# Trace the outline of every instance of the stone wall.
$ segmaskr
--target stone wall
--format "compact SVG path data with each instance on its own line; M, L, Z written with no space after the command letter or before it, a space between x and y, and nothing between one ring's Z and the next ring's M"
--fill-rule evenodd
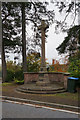
M52 82L56 81L59 82L64 82L64 74L59 72L51 72L47 75L49 75L49 80Z
M51 82L52 83L55 81L59 82L63 82L64 83L64 87L67 88L67 77L69 76L69 72L67 75L67 73L55 72L50 72L48 73L49 79ZM38 81L39 75L39 73L37 72L33 73L35 72L25 72L24 75L24 83L26 84L27 83L34 82ZM45 74L46 74L46 73L45 72Z
M67 87L68 79L66 78L68 78L70 74L68 73L64 73L64 88L67 89Z
M39 74L38 73L30 72L25 72L24 75L24 85L25 83L36 82L38 79Z

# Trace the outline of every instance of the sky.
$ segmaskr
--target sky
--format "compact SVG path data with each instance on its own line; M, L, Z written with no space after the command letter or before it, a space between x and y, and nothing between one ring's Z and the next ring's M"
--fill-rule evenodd
M67 35L66 31L65 33L61 32L58 33L60 34L56 34L55 31L55 24L51 25L53 26L50 26L49 30L48 35L46 46L46 58L48 58L48 62L51 64L52 63L52 59L60 60L60 58L64 58L65 57L64 53L63 55L59 55L57 50L56 49L64 40L64 39ZM61 14L59 13L57 8L54 6L55 7L56 19L63 21L65 17L65 13L64 12ZM69 26L71 24L73 19L74 15L72 15L70 14L66 20L66 21L68 24ZM75 21L75 25L78 24L78 16ZM53 5L50 4L49 8L52 9L53 9ZM63 63L64 61L65 60L61 59L60 63ZM68 1L70 0L66 0L64 1ZM56 0L58 1L60 0Z
M58 60L62 57L57 53L59 52L55 49L63 42L64 38L65 36L66 38L67 33L58 32L60 33L58 34L56 34L55 31L55 24L53 24L53 25L49 27L49 32L46 34L48 34L47 43L45 43L46 47L45 52L46 55L44 56L46 57L48 62L51 64L52 64L52 59L57 59ZM56 14L56 18L59 20L63 20L65 16L65 14L64 13L60 14L59 14L57 9L55 6L55 10L54 8ZM67 21L69 25L71 21L73 16L69 16L67 20ZM15 55L11 54L10 55L10 60L13 60ZM51 3L48 8L50 9L54 9L52 8L54 7ZM77 23L77 19L75 23L76 25ZM21 56L19 60L21 61L22 57L21 59ZM61 0L57 0L55 1L59 1ZM61 56L63 57L66 55ZM69 0L65 0L67 1Z
M66 33L60 33L58 34L54 33L54 25L52 25L49 29L48 36L47 40L45 54L46 52L46 58L48 58L48 62L51 64L52 63L52 59L57 59L58 61L61 57L61 55L59 55L57 50L55 49L63 42L65 35L66 37ZM63 54L63 56L64 56L64 55Z
M48 38L47 37L46 50L46 58L48 58L48 61L51 65L52 63L52 59L60 60L60 58L63 58L65 57L64 53L63 55L59 55L57 50L56 49L64 40L64 39L67 35L66 31L65 33L61 32L60 31L57 35L55 32L55 24L53 24L53 25L49 27ZM49 6L50 9L54 9L52 8L55 7L55 10L54 8L56 15L55 13L56 16L54 17L58 20L62 20L63 21L65 17L65 13L64 12L61 14L59 13L57 8L56 7L51 4ZM75 16L70 14L66 20L66 21L68 24L69 26L72 22L73 18L73 16ZM78 17L75 21L75 25L78 24ZM63 59L61 59L60 63L63 63L64 62ZM56 0L58 1L60 0ZM67 1L69 0L65 0Z

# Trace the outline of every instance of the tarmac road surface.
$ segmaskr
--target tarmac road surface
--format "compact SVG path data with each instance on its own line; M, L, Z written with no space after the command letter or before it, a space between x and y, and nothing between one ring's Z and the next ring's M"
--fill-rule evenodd
M12 102L2 102L2 118L75 118L77 120L78 116L78 114L70 112L62 111L59 110L54 108L52 109L47 108L44 106L45 107L34 106L36 105L25 104L21 104L14 102L16 103Z

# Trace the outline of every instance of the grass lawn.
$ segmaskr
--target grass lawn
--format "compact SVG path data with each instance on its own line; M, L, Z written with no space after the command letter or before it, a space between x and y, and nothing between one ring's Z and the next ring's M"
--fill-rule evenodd
M78 100L78 93L77 92L75 93L63 92L65 93L60 93L48 95L46 96L53 96L65 98L69 98L74 100Z
M14 82L6 82L1 84L3 85L1 86L14 86L15 85Z

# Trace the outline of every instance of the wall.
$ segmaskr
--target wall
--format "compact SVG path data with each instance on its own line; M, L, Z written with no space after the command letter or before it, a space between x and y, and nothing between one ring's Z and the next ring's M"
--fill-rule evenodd
M38 76L39 74L38 73L30 72L24 72L24 85L25 83L36 82L38 80Z
M64 74L66 73L56 72L49 72L48 75L49 75L49 79L51 82L51 83L55 81L59 82L63 82L64 84L65 89L67 86L67 78L69 75L69 73L67 74L68 73ZM27 83L34 82L38 81L39 73L35 72L37 73L31 72L24 72L24 83L26 84ZM47 74L46 72L45 74Z

